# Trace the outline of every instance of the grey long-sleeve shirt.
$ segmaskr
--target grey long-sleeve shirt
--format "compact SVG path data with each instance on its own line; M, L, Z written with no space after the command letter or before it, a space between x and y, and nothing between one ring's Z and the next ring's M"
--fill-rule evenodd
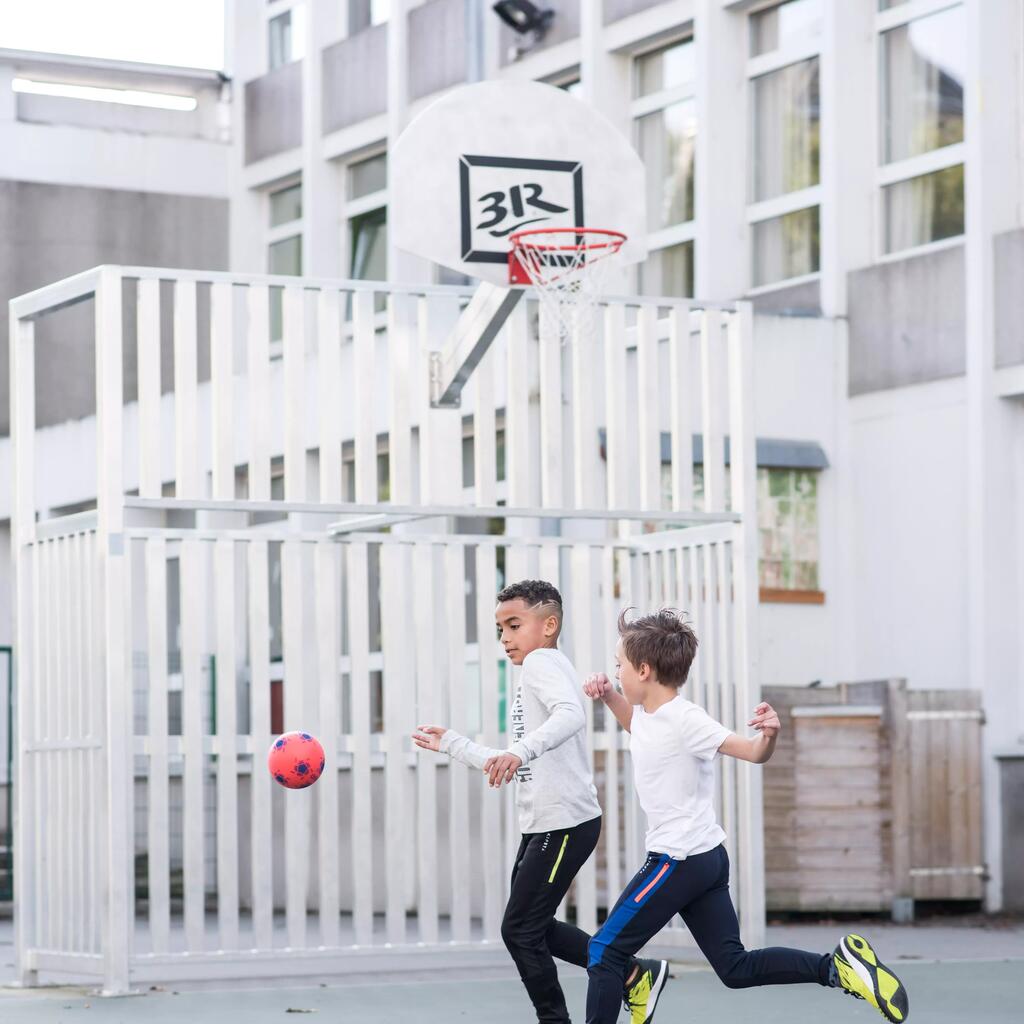
M523 764L516 774L516 800L521 832L531 834L573 827L601 815L586 745L586 719L575 669L566 656L556 649L538 649L527 655L511 713L513 743L507 750L521 759ZM485 747L449 729L441 738L440 751L479 771L488 759L506 751Z

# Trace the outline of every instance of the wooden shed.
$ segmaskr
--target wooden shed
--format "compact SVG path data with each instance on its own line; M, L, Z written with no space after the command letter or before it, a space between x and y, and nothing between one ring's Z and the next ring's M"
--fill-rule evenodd
M981 730L984 720L977 691L911 690L900 680L822 688L765 688L765 698L778 709L783 727L776 753L764 770L764 804L767 908L776 911L891 911L898 920L912 917L914 900L981 900L985 875L982 859Z

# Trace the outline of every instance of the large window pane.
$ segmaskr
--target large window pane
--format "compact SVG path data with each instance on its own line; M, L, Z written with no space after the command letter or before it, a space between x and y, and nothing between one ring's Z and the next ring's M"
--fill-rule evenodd
M696 76L694 43L691 39L639 57L635 61L636 72L634 93L637 98L686 84L694 81Z
M294 236L271 244L268 249L269 261L269 272L272 274L301 275L301 236Z
M907 158L962 141L964 137L963 88L966 52L964 9L956 7L911 22L883 34L881 53L882 87L882 160L886 163Z
M655 230L694 219L694 163L696 136L696 103L687 99L637 119L637 148L646 168L648 221L649 228Z
M387 271L386 209L382 208L356 217L350 221L351 239L351 254L350 271L352 279L363 280L386 280Z
M964 228L964 177L962 164L936 172L909 179L887 187L884 191L886 226L886 252L894 252L963 234Z
M753 57L784 48L795 39L821 36L822 8L821 0L790 0L776 7L753 14L750 20L750 52Z
M754 272L754 283L755 287L817 272L819 268L819 209L814 207L755 224L753 228Z
M301 183L270 193L270 226L274 227L300 219L302 215L302 190Z
M815 185L819 182L820 109L819 96L819 61L815 57L754 79L751 84L753 128L752 200L760 201Z
M381 24L387 21L390 15L390 0L349 0L349 35L354 34L372 26Z
M355 199L385 189L387 184L387 157L385 153L351 164L348 169L349 181L348 194L350 199Z
M690 241L673 246L651 251L645 261L639 265L639 275L638 286L641 294L655 296L678 297L692 297L694 293L694 243Z
M304 6L300 4L270 20L268 24L268 60L269 70L273 70L291 62L302 59L304 54L305 36Z

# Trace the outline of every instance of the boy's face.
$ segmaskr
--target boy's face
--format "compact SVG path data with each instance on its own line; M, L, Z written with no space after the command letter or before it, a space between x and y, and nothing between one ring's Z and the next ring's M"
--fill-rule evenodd
M517 666L521 665L526 656L536 649L553 647L557 637L558 627L558 618L532 608L521 597L513 600L499 603L496 609L496 622L499 638L511 662Z
M624 651L621 637L617 644L615 653L616 669L616 677L620 684L624 695L629 704L634 705L641 704L654 684L651 675L650 667L645 663L638 667L633 665L629 660Z

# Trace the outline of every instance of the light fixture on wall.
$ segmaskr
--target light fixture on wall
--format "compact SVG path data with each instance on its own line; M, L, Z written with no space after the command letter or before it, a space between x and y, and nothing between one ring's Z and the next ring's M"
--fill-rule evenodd
M513 44L510 55L512 60L517 59L542 40L549 29L555 15L554 10L540 8L529 0L499 0L492 6L495 13L515 32L520 36L529 36L531 40Z

